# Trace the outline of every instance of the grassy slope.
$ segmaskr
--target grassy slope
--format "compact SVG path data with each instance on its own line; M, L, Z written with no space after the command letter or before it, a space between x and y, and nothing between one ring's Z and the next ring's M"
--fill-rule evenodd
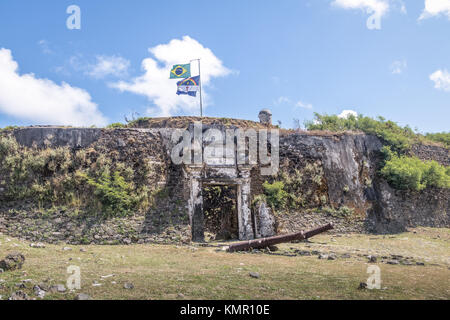
M0 274L4 287L0 292L4 300L12 292L18 290L14 285L24 279L33 279L33 283L39 283L48 278L50 284L65 283L67 265L81 266L82 280L82 291L95 299L181 299L177 294L182 293L185 299L450 299L450 245L450 229L421 229L411 232L394 236L350 235L341 236L321 235L312 239L311 243L286 244L280 245L280 253L296 249L317 250L322 252L349 253L352 257L347 259L339 258L335 261L319 260L317 256L291 257L277 255L217 252L216 248L208 247L145 245L121 246L83 246L88 252L80 252L81 247L71 246L73 251L62 251L63 244L58 246L50 245L44 249L30 248L28 243L0 235L0 258L12 251L21 251L26 257L26 262L22 270ZM425 261L425 266L413 266L391 265L379 262L383 290L358 290L359 283L367 280L367 259L362 254L390 255L395 254L413 257L417 261ZM48 294L45 299L72 299L76 293L69 292L65 294ZM132 282L135 287L132 291L123 288L124 282ZM260 280L249 277L249 271L260 272ZM93 288L92 281L98 281L103 286ZM110 273L116 276L105 279L100 278ZM32 294L32 284L28 284L27 293Z

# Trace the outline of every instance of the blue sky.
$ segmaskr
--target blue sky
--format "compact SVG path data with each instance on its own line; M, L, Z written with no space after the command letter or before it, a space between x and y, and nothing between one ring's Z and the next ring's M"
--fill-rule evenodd
M208 116L241 118L255 120L260 109L271 108L274 121L281 121L283 127L292 127L294 117L302 121L313 118L313 112L339 114L344 110L353 110L364 115L384 117L426 132L448 131L450 115L450 0L345 0L217 1L213 0L179 1L118 0L112 1L88 0L50 1L1 0L0 8L0 127L11 125L53 124L98 125L124 121L124 116L137 112L142 116L173 115L195 115L199 114L196 98L176 96L176 80L169 80L168 68L174 61L185 63L197 55L202 57L206 112ZM66 22L70 15L65 10L71 5L77 5L81 11L81 30L68 30ZM375 23L368 27L368 18L373 16Z

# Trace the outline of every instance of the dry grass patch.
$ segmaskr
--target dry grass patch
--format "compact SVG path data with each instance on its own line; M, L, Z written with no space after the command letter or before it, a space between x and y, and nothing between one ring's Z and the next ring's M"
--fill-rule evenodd
M65 284L67 276L66 269L70 264L81 267L82 287L81 292L89 294L93 299L450 299L449 276L449 229L419 229L412 232L393 236L349 235L338 237L331 235L318 236L310 242L280 245L279 255L260 253L228 253L209 247L161 245L105 246L70 246L72 251L62 251L63 245L49 245L43 249L31 248L28 243L0 235L0 258L4 257L8 252L19 251L25 255L26 261L22 270L0 274L3 287L0 291L3 299L19 289L15 286L25 279L33 279L25 290L32 297L32 286L46 280L50 284ZM425 266L391 265L378 261L384 290L358 290L359 283L368 280L366 254L403 254L425 262ZM319 260L316 255L291 257L282 255L294 250L316 250L322 252L336 252L338 260ZM44 299L73 299L77 292L68 292L63 294L48 294ZM260 278L256 279L249 276L249 272L259 272ZM123 289L126 282L132 283L135 289ZM349 253L351 258L340 258L343 253ZM102 286L92 286L97 282ZM80 252L81 247L87 252Z

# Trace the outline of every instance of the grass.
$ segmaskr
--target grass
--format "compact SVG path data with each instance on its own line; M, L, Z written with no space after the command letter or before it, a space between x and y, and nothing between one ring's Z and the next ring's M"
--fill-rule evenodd
M282 244L278 253L288 253L294 250L316 250L322 252L348 253L352 256L331 261L319 259L315 256L294 256L241 253L232 254L220 251L215 247L159 245L107 246L71 246L72 251L62 251L63 245L48 245L45 249L31 248L27 242L0 235L0 258L10 252L19 251L25 255L26 261L22 270L0 274L4 287L0 292L4 299L18 289L15 285L25 279L33 279L25 291L32 296L32 286L45 280L50 284L65 284L67 277L66 268L71 265L79 266L81 270L82 292L88 294L94 299L295 299L449 299L450 258L449 253L450 230L422 228L407 233L391 236L361 235L357 234L338 236L328 234L316 236L309 242ZM382 290L358 290L359 283L367 280L367 259L364 254L388 255L395 254L412 257L417 261L425 261L425 266L389 265L379 261L377 265L381 268ZM44 299L73 299L77 292L68 292L64 294L48 294ZM134 283L134 290L123 289L124 282ZM252 270L262 275L258 280L248 276ZM92 287L94 280L103 285ZM115 275L103 280L102 276L111 275ZM81 252L79 248L85 248L87 252Z
M258 122L248 120L227 118L207 117L181 116L175 117L166 117L150 118L146 117L140 118L129 122L125 127L132 128L182 128L186 128L195 122L200 121L205 125L221 125L227 127L238 127L248 129L248 128L259 129L267 129L267 127ZM113 124L114 128L121 124Z
M419 143L431 145L439 145L443 147L448 147L449 137L449 133L445 132L434 134L423 135L412 129L408 126L403 127L392 121L387 120L382 117L375 119L361 115L355 116L352 115L347 118L340 118L336 115L331 115L315 113L315 119L311 121L306 121L305 125L307 129L312 131L317 130L322 130L335 132L350 131L361 131L366 133L375 135L385 142L385 144L391 146L394 151L403 152L409 150L412 145Z

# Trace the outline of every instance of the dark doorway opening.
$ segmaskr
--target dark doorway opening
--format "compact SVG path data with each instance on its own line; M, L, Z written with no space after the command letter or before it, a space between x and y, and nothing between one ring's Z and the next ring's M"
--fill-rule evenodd
M239 238L239 228L237 206L237 186L229 185L204 185L202 190L204 219L205 240L209 241L222 240L234 240Z

